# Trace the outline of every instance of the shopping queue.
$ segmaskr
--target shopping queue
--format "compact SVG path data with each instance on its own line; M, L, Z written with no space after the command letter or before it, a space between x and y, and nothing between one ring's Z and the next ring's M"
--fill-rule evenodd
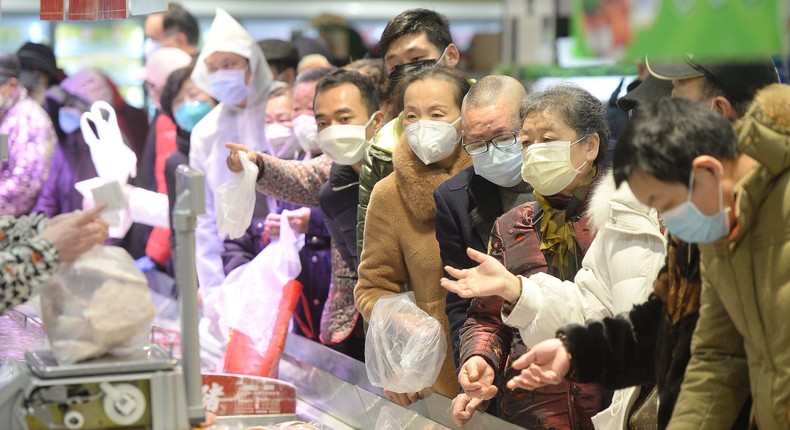
M287 41L257 41L232 17L219 8L201 51L196 51L197 20L177 5L147 20L147 88L157 108L147 140L133 112L102 73L85 70L57 83L46 55L37 56L39 71L25 79L48 113L21 87L19 59L0 57L3 102L0 113L11 151L2 174L9 178L1 203L8 218L2 256L37 276L4 279L5 308L25 300L59 265L107 238L107 224L96 217L102 206L75 215L57 215L91 206L72 188L97 173L75 120L98 99L116 107L125 144L138 154L138 173L128 188L130 226L113 239L149 269L171 275L174 240L168 216L175 201L174 168L185 161L206 173L206 213L198 219L196 266L205 315L209 315L226 279L278 239L283 224L306 238L300 254L302 297L294 312L294 332L372 365L398 364L406 371L383 385L386 397L404 407L434 392L453 399L453 417L462 426L480 409L527 428L789 428L785 326L788 246L789 189L790 95L770 61L700 62L689 56L671 64L646 59L649 76L617 103L632 116L614 141L600 100L576 85L562 84L529 93L515 78L491 75L475 80L455 69L460 59L446 17L426 9L407 9L388 23L378 44L382 58L359 60L344 67L312 67ZM244 170L247 160L257 168L255 197L248 228L240 239L219 236L214 202L223 185ZM424 349L407 357L438 356L425 375L376 340L386 335L422 336ZM67 226L81 241L65 240L52 229ZM397 299L397 312L384 312ZM36 232L16 232L26 224Z

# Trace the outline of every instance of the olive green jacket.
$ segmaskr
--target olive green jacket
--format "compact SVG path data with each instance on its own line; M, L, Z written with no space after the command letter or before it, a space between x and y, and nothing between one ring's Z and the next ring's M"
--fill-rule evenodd
M702 284L700 316L692 342L692 354L669 429L729 429L750 392L752 396L752 419L760 429L790 429L790 87L776 84L759 91L750 110L737 125L739 151L755 159L755 167L735 185L737 226L729 238L710 244L700 245Z
M365 153L363 165L360 171L359 199L357 215L357 257L361 256L367 208L373 188L381 180L393 172L392 155L403 131L402 114L384 125L377 134L374 142Z

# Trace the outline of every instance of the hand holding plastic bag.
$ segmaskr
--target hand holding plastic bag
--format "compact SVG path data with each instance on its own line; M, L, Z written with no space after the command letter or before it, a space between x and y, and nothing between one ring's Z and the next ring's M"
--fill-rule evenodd
M216 193L216 215L218 232L222 235L226 234L232 239L240 237L245 233L251 222L254 210L256 194L255 189L259 168L247 157L245 152L240 152L239 156L243 171L238 173L229 181L219 187Z
M413 291L380 298L374 305L366 337L365 354L365 363L368 377L373 385L398 393L418 392L433 385L441 369L446 353L445 333L440 323L415 304Z
M70 364L111 353L117 356L127 356L141 351L147 340L151 324L156 312L145 276L137 268L131 256L123 248L96 246L71 263L63 265L58 272L43 288L41 294L42 317L44 328L55 356L60 364Z

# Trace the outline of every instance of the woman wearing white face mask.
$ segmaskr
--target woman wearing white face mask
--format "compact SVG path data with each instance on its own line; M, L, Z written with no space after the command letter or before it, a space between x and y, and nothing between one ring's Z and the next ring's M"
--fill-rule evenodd
M190 164L204 171L206 176L206 214L198 217L196 240L198 278L200 287L212 288L220 285L225 276L220 255L223 249L222 240L217 234L214 191L234 175L228 170L225 163L226 151L224 144L228 142L238 142L256 150L263 150L266 91L273 78L260 47L247 31L224 10L217 9L216 16L206 37L205 45L197 60L191 77L196 86L221 103L207 114L192 130L190 150Z
M540 305L535 312L522 311L531 304L519 301L522 286L518 277L545 271L560 281L571 281L582 267L582 260L596 233L586 214L590 191L597 187L604 174L603 162L609 133L599 100L583 89L570 85L561 85L527 96L522 142L524 149L523 179L532 185L537 201L518 206L501 216L494 225L489 244L490 256L471 250L469 256L483 264L464 273L448 269L449 274L462 280L467 274L496 269L495 279L514 281L505 283L509 288L474 294L452 287L454 283L443 279L442 284L463 297L476 296L467 312L468 319L461 331L461 362L466 363L482 357L482 365L476 371L497 376L504 383L517 373L508 366L513 358L524 353L527 346L534 344L535 331L528 330L533 315L541 311L534 322L550 333L561 325L562 318L579 314L584 306L574 302L578 295L568 294L568 300L556 300L565 291L556 285L545 292L537 286L524 302L536 297ZM500 385L480 398L487 401L499 390L504 391L500 410L509 421L527 428L594 428L590 418L602 407L602 391L597 385L566 383L533 392L525 397ZM521 312L507 322L524 329L525 339L521 339L517 330L505 326L503 319L509 318L516 305ZM659 251L663 247L657 225L652 230ZM599 304L592 311L607 312L607 306ZM611 196L606 191L601 199L605 207ZM611 306L612 299L606 300L602 294L600 300ZM649 291L650 280L642 282ZM632 299L639 302L643 296Z
M454 397L458 391L449 337L448 321L444 310L446 292L438 285L442 274L442 265L435 233L434 217L436 209L433 192L441 183L472 164L470 158L460 147L460 121L462 99L470 87L467 77L456 70L441 66L435 66L403 79L398 93L403 95L405 131L393 156L394 173L379 182L373 191L367 213L364 242L359 267L359 281L355 289L355 301L364 318L369 321L375 303L383 296L411 291L415 292L416 304L441 323L444 329L447 342L445 361L432 389L448 397ZM389 398L403 405L416 401L418 393L399 393L385 392Z

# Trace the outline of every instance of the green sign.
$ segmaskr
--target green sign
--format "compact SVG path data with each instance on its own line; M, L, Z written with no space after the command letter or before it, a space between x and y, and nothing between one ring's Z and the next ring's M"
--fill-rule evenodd
M640 60L645 54L655 58L677 59L687 53L694 53L696 58L724 59L744 59L768 55L779 55L787 52L788 33L787 28L788 0L573 0L573 30L578 42L577 50L580 55L632 60Z

